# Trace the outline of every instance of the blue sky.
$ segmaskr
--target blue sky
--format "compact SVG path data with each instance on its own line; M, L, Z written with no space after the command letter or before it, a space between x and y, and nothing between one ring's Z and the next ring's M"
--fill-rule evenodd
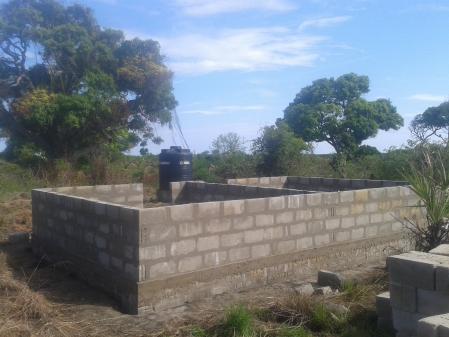
M159 41L167 62L175 74L174 81L175 95L179 103L177 111L185 137L191 149L197 152L208 150L213 139L223 132L237 132L249 142L257 136L261 127L273 124L300 89L318 78L336 76L349 72L370 76L371 90L366 98L373 99L381 97L390 98L405 120L405 127L398 131L380 132L377 137L365 142L382 150L395 146L401 146L409 138L408 125L413 116L424 111L426 107L437 105L449 97L448 57L449 53L449 1L415 0L188 0L82 0L81 3L93 8L101 26L123 29L128 37L152 38ZM159 127L158 132L165 140L161 147L182 143L178 133ZM324 144L317 144L316 153L331 153L331 148ZM160 147L151 145L150 151L157 154Z

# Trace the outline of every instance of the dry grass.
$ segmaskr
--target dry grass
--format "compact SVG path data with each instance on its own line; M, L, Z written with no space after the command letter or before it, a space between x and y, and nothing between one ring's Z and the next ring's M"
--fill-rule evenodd
M70 316L71 307L57 302L42 289L35 289L40 285L45 285L53 281L45 278L45 273L40 272L37 268L31 269L25 263L20 270L10 268L8 260L12 258L3 252L0 255L0 337L23 336L55 337L96 336L105 336L109 335L102 326L97 326L91 322L84 320L72 320ZM20 265L23 261L19 259L15 261Z
M295 296L289 296L277 302L272 306L269 309L267 313L269 318L273 319L278 322L283 323L290 325L302 326L309 322L312 315L313 310L317 303L317 298L309 296L293 295ZM269 317L270 314L273 317Z
M0 241L5 240L10 233L17 232L31 232L31 202L29 194L23 193L17 193L7 200L1 201L0 199Z
M5 254L0 254L0 336L34 336L38 335L45 336L57 336L54 334L48 334L50 326L56 326L52 322L58 315L53 305L49 303L43 295L30 289L29 285L25 282L17 280L5 264L6 258ZM40 332L46 332L42 335Z

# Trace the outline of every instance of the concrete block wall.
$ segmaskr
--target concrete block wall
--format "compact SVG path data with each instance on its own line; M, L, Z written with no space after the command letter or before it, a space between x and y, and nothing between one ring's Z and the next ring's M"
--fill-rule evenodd
M309 191L338 191L386 187L407 185L407 183L403 181L373 180L363 179L343 179L333 178L311 177L280 176L282 177L267 177L253 178L231 179L227 180L229 184L236 184L256 186L267 186L280 188L295 189Z
M189 181L185 182L174 182L170 183L172 203L206 202L212 201L235 200L272 197L284 195L303 194L309 193L311 192L293 189L269 187L247 186L236 184L228 184L208 183L196 181Z
M84 186L62 187L50 188L45 190L73 196L77 196L90 199L91 200L96 200L135 207L143 207L143 184L120 184L118 185L106 185Z
M33 190L33 225L32 244L35 252L52 258L70 261L77 274L91 283L104 289L120 300L125 311L133 313L143 310L174 306L200 297L249 286L260 285L294 275L304 276L318 268L349 268L356 264L383 257L394 249L408 249L408 242L403 237L401 217L421 218L420 210L411 206L416 205L417 197L405 186L335 192L304 194L283 189L255 189L267 193L269 197L190 203L145 209L101 200L112 200L115 195L123 202L133 202L127 198L141 191L141 186L129 185L128 190L123 185L78 190L71 188ZM203 184L190 184L201 194L205 190L221 190L222 186ZM286 195L271 195L280 191Z
M334 244L391 235L402 231L403 227L399 220L401 216L418 216L418 210L406 206L416 203L416 198L407 187L390 187L378 189L296 195L252 199L195 203L140 210L140 267L142 271L140 281L151 280L217 266L276 255L318 248Z
M124 309L131 312L136 310L139 257L138 245L139 235L139 208L109 203L56 192L52 189L38 189L32 191L32 211L33 217L32 248L35 253L55 261L61 260L70 262L75 268L78 275L85 279L90 283L111 293L120 300ZM123 185L117 189L111 186L111 190L123 190ZM55 189L61 191L64 189Z
M388 257L387 262L389 273L389 298L392 311L392 321L398 337L428 337L449 336L445 334L440 334L442 330L449 331L449 321L438 316L449 313L449 256L412 251L404 254ZM386 318L384 313L378 313L381 320ZM447 327L440 328L440 324Z

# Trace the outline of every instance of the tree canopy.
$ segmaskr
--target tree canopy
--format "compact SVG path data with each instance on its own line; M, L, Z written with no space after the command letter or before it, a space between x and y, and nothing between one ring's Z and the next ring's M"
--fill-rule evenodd
M67 158L99 148L122 151L140 144L144 150L148 141L159 142L160 138L155 135L154 128L156 124L170 124L177 103L173 94L172 73L164 63L158 42L152 40L126 39L122 31L101 28L90 9L79 5L64 6L55 0L11 0L0 7L0 133L0 137L7 139L7 153L18 158L49 160L62 157Z
M360 76L350 72L337 78L324 78L316 80L310 85L302 89L284 111L284 119L296 135L307 141L326 142L332 146L338 155L349 157L356 153L363 141L376 135L379 130L399 129L403 124L403 120L394 107L388 99L378 99L374 101L365 100L362 96L369 92L369 80L367 76Z
M423 113L416 116L411 123L411 131L414 136L421 142L425 142L434 136L438 137L441 140L447 144L449 143L449 102L445 102L435 107L430 107L426 109Z
M213 154L224 154L224 155L237 153L238 152L245 152L245 142L243 138L236 133L231 132L224 134L220 134L217 138L212 141L211 149Z

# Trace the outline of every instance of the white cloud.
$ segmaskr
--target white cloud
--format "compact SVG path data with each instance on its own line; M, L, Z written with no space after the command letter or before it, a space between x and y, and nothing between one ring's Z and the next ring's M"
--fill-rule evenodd
M204 74L214 72L234 70L241 71L272 70L283 67L302 66L312 66L320 56L317 50L326 39L325 37L300 34L296 31L285 27L271 27L269 28L227 29L217 33L203 34L188 34L170 38L156 38L161 44L163 54L167 55L170 67L178 74Z
M423 93L421 94L417 94L410 96L409 95L409 99L413 100L431 102L443 102L447 100L448 98L447 96L430 94Z
M293 4L286 0L262 0L264 1L256 0L176 0L176 4L182 9L185 14L192 16L207 16L225 13L231 13L254 10L281 12L291 10L295 8Z
M299 29L302 30L309 28L324 28L334 26L345 22L351 19L351 16L336 16L332 17L325 17L313 19L306 20L302 23L300 24Z
M181 111L181 114L190 114L211 115L219 115L236 112L244 112L261 111L266 109L266 107L262 105L223 105L221 106L216 106L206 109L198 109Z

